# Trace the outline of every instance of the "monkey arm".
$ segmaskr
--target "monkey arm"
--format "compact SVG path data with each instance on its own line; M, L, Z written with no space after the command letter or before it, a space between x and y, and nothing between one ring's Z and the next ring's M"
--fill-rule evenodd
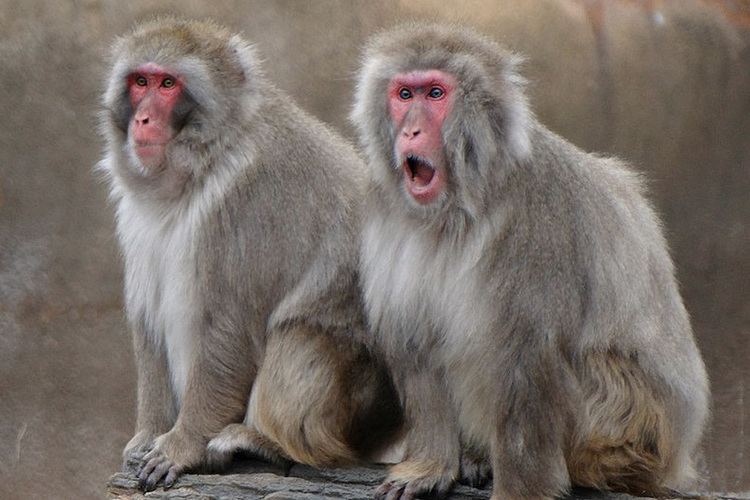
M247 355L252 349L248 346L246 338L238 332L225 332L218 325L205 322L203 332L199 336L199 345L196 350L192 368L177 420L173 428L156 439L153 447L144 458L145 464L139 475L139 479L145 489L153 489L163 477L165 487L170 487L184 470L198 466L206 460L206 444L227 425L241 421L245 411L249 393L255 376L252 356Z
M174 424L177 414L176 406L171 387L166 357L163 348L156 345L142 326L137 326L132 329L133 346L136 353L137 389L137 417L135 434L126 446L123 452L123 468L128 470L130 461L140 461L152 445L155 438L170 429Z
M517 319L499 352L499 370L496 375L503 380L494 397L495 402L487 409L499 417L490 439L490 455L493 472L503 480L495 480L492 498L522 498L541 494L545 497L554 498L571 485L564 456L565 430L569 423L571 380L556 344L556 328L542 321Z
M442 370L429 366L426 362L415 366L414 359L392 364L397 387L403 402L408 431L406 439L406 456L404 461L392 467L386 480L376 491L377 497L388 498L412 499L423 493L431 492L440 495L448 491L458 476L460 457L459 433L450 396L446 387Z

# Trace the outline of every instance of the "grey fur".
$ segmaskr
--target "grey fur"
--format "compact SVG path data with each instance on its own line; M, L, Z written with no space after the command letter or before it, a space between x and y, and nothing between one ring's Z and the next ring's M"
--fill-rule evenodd
M150 490L163 478L168 486L182 471L206 463L206 443L216 437L211 458L221 461L238 448L248 448L270 458L287 457L314 464L351 463L374 446L382 428L392 426L399 416L385 371L372 360L362 342L364 325L357 279L358 226L365 179L363 163L351 146L299 108L265 79L251 45L211 22L195 22L166 18L143 24L113 45L113 71L105 94L101 129L107 141L107 151L99 166L109 180L117 214L117 231L124 255L127 314L133 329L139 388L136 435L126 447L123 457L142 459L141 481ZM155 172L142 168L132 151L122 116L129 114L125 77L138 65L152 61L185 78L187 94L197 106L168 147L164 164ZM218 437L224 427L244 419L247 426L232 425Z
M572 482L595 487L660 492L685 485L693 479L693 461L708 414L708 381L678 289L659 219L645 198L642 179L621 161L585 153L540 125L529 110L516 66L519 58L485 37L460 27L409 23L373 37L365 51L352 116L370 163L372 182L368 197L361 250L361 267L366 307L377 347L384 352L403 401L409 430L406 461L395 467L379 492L392 498L411 498L423 490L445 491L459 471L459 440L490 457L494 478L493 498L552 497L568 489ZM442 129L448 172L448 195L428 207L415 204L404 189L393 146L396 132L387 113L386 87L394 75L417 69L438 69L454 75L459 83L453 110Z

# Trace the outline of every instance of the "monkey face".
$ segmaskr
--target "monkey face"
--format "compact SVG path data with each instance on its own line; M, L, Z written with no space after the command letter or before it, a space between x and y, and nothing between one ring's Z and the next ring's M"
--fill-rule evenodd
M396 74L391 80L388 86L388 103L389 117L396 132L394 142L394 156L403 178L404 189L410 199L420 205L439 205L446 197L448 171L442 131L443 126L453 107L456 79L451 75L439 69Z
M128 147L136 160L148 171L153 171L163 164L167 148L184 122L184 117L178 115L188 112L184 106L185 94L183 81L159 65L151 63L140 67L127 76L127 94L132 112L128 120Z

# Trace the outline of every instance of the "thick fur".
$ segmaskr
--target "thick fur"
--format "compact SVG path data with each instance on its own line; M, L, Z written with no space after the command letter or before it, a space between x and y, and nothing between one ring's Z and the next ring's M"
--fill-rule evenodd
M416 482L432 478L416 490L444 490L458 472L460 440L490 457L494 479L494 498L551 497L566 491L573 484L605 489L658 493L689 484L694 475L693 461L708 414L708 381L674 277L674 270L656 214L645 199L642 179L620 161L585 153L540 125L529 110L516 67L520 59L483 36L455 26L408 24L375 36L365 50L352 116L370 163L372 183L368 197L361 262L366 307L378 347L384 351L402 398L409 427L406 462L394 468L380 493L412 499ZM386 88L393 75L414 70L438 69L452 74L459 82L453 111L442 130L448 164L448 191L438 204L417 205L405 190L394 152L394 130L387 113Z
M364 326L357 276L358 229L365 178L363 163L352 148L266 81L251 45L212 23L162 19L141 25L113 45L113 69L105 95L102 128L108 147L99 168L106 174L117 209L117 230L125 262L125 292L128 317L133 329L139 391L136 435L124 450L125 459L146 457L141 479L150 488L165 474L169 483L183 470L205 463L207 443L226 426L246 418L247 434L232 425L212 446L212 459L221 459L237 448L248 448L267 457L285 457L318 465L350 463L369 451L399 419L397 403L384 370L372 359L362 341ZM194 108L168 148L166 160L157 173L143 168L128 144L127 125L130 111L125 81L131 70L151 61L184 78L187 95Z

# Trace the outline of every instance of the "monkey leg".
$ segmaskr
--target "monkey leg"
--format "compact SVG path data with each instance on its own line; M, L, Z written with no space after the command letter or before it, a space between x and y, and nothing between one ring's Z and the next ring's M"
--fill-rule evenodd
M459 435L451 400L441 371L423 366L416 368L412 366L399 369L401 373L393 373L403 401L407 428L405 461L391 467L387 478L376 490L376 497L389 500L411 500L426 494L437 497L445 496L459 475L460 450ZM407 367L407 362L393 364L393 366Z
M290 460L285 455L282 449L259 432L252 423L247 420L241 424L231 424L226 427L215 437L209 443L207 449L207 462L212 470L219 470L225 468L231 460L234 454L240 451L245 451L265 460L286 467L290 466Z
M193 362L179 414L173 428L155 440L153 447L144 457L145 464L138 475L143 490L152 490L163 479L165 488L170 487L185 470L193 469L205 463L207 443L230 423L240 421L245 412L246 403L253 379L252 346L244 344L247 338L236 332L224 331L213 325L205 325L205 329L198 337Z
M387 443L379 429L399 415L398 403L395 394L388 394L387 374L378 372L362 347L358 348L347 343L340 343L329 333L297 323L294 327L270 333L266 347L266 354L252 391L244 424L231 424L209 443L210 458L219 465L237 451L243 450L273 462L284 464L293 456L295 461L316 465L352 464L360 453L364 456L375 446L367 446L369 441ZM266 434L260 432L257 421Z
M264 359L253 387L244 423L229 425L208 443L208 462L214 467L225 466L234 453L242 450L284 466L291 460L318 466L353 464L360 457L370 457L381 452L391 444L399 427L401 415L397 397L384 368L375 364L364 347L348 341L339 342L333 334L301 324L268 334Z
M135 472L142 466L143 457L152 446L156 438L170 429L175 422L177 411L168 370L166 356L162 348L156 345L150 337L140 328L134 328L133 333L133 342L136 362L137 380L137 416L135 433L123 450L123 470Z
M284 329L270 332L267 340L266 351L251 397L246 421L251 422L262 436L294 461L316 466L328 466L350 464L357 462L357 455L350 445L351 429L358 410L352 396L351 377L356 376L356 359L345 342L336 343L333 336L319 328L301 324L295 324Z
M615 490L640 495L645 493L661 496L669 492L663 487L674 451L672 444L670 425L664 402L647 382L646 375L634 359L611 352L589 354L584 360L580 377L584 396L584 417L578 424L576 434L568 462L571 476L575 484L600 489Z
M554 498L568 490L570 483L563 449L567 427L566 414L569 410L569 396L563 391L565 374L555 368L563 365L559 359L545 359L525 346L521 346L518 351L507 357L512 360L513 368L502 372L500 390L494 403L496 410L494 414L499 416L498 423L490 440L490 448L493 478L493 500L529 498Z

